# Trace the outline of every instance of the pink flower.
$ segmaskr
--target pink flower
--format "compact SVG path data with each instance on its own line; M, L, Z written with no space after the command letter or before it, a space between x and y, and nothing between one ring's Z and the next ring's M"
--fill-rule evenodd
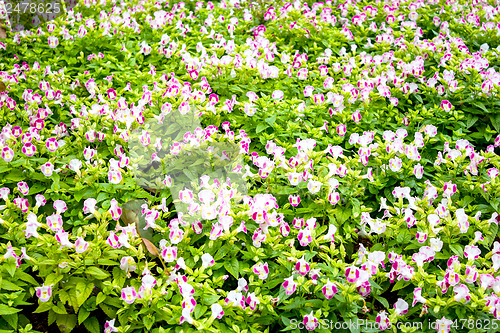
M358 110L356 111L352 114L352 118L355 123L357 124L359 123L361 119L361 115L359 111Z
M322 105L324 103L325 99L323 94L315 94L313 97L314 103L317 105Z
M290 204L294 207L297 207L300 203L300 196L298 195L289 195L289 200Z
M304 257L302 257L302 258L298 260L295 266L295 270L300 274L304 276L309 272L310 268L309 264L304 260Z
M119 241L119 237L112 231L111 231L107 239L107 244L116 249L117 248L121 247L121 245Z
M389 319L385 310L384 310L380 312L379 312L376 318L376 323L378 323L379 327L380 330L383 331L389 328L390 327L390 323Z
M63 225L63 221L61 215L56 213L53 213L53 214L47 217L46 218L46 223L52 231L56 232L62 229Z
M409 309L408 303L404 300L400 298L399 298L395 304L394 305L395 311L397 315L405 315L408 311L408 307Z
M476 268L476 266L471 266L467 265L466 267L465 276L465 282L472 284L473 283L477 280L479 274Z
M187 297L186 299L185 297L182 303L183 313L185 309L185 311L190 313L194 312L195 308L197 304L196 300L192 297Z
M214 240L218 239L221 235L222 237L223 229L223 228L220 223L216 222L218 223L214 223L210 233L209 239Z
M467 245L466 247L465 245L464 253L465 257L470 260L474 260L478 259L481 253L481 251L478 246L472 245Z
M108 181L112 184L119 184L122 180L122 176L120 171L118 170L110 170L108 173Z
M423 243L427 240L428 234L423 232L418 231L416 234L416 238L419 243Z
M304 315L303 323L306 329L310 331L311 331L315 330L318 325L318 319L313 315L313 311L311 311L311 313L305 316Z
M2 152L1 155L5 162L11 162L14 157L14 152L11 148L7 146L2 148Z
M120 269L121 269L127 273L132 272L136 270L136 264L132 256L126 256L122 258L121 257L120 265Z
M306 80L308 76L308 69L306 68L301 68L298 72L298 78L301 80Z
M274 90L272 94L272 98L276 100L280 100L283 99L284 95L283 91L279 90Z
M193 202L193 192L190 190L186 188L186 189L179 191L179 199L184 203L189 203Z
M331 240L331 243L334 243L335 241L335 234L337 230L337 227L335 225L331 224L330 223L327 234L324 237L325 240Z
M389 168L394 172L398 172L401 170L402 166L402 161L399 157L395 157L389 160Z
M129 287L131 286L124 288L122 288L121 292L121 296L122 300L126 302L128 304L133 304L137 297L137 293L135 287Z
M246 299L246 303L249 305L250 309L255 310L257 305L261 303L260 302L258 298L256 297L255 293L248 293Z
M202 261L202 266L206 267L210 267L214 265L215 263L215 262L212 256L208 253L204 253L201 257Z
M61 248L66 247L71 247L75 246L69 241L69 233L61 229L62 230L58 230L55 236L56 240L61 244Z
M361 283L357 288L358 293L363 297L367 297L370 295L371 291L371 286L369 282L370 281L365 281ZM358 285L360 282L361 281L358 281ZM361 271L362 273L364 272L362 271Z
M122 208L119 207L118 204L117 200L113 198L110 203L110 207L109 211L111 215L113 220L118 221L122 213Z
M58 46L59 42L57 37L53 36L49 36L48 39L48 44L50 48L56 48Z
M168 246L164 248L162 252L162 257L164 258L165 262L174 262L177 258L177 247L172 246Z
M320 74L320 76L324 77L325 76L328 74L328 67L326 65L322 65L318 67Z
M415 287L413 295L414 294L412 306L413 308L417 302L419 302L425 304L427 303L427 301L426 299L422 297L421 292L422 294L422 288L416 288Z
M212 312L211 317L214 318L220 319L223 317L224 313L224 312L221 305L217 303L215 303L211 305L211 310Z
M448 100L444 100L442 101L441 102L441 107L444 111L449 112L451 110L452 106L452 105Z
M39 299L42 302L46 302L50 299L52 294L52 290L51 285L47 286L44 285L44 283L41 287L37 287L36 290L36 295Z
M467 301L465 302L470 301L470 292L467 286L463 284L459 284L453 288L453 291L455 294L454 298L458 303L461 299L465 299Z
M47 162L40 167L41 171L44 175L45 176L50 178L53 173L54 169L54 165L52 163L48 162Z
M338 289L332 281L331 283L329 279L328 279L326 284L323 286L322 291L326 299L331 299L338 291Z
M142 287L143 287L147 290L151 290L157 283L156 279L150 274L145 274L142 278Z
M59 146L59 142L58 144L57 138L53 137L52 138L48 138L46 141L46 145L47 149L51 152L55 152L58 148Z
M86 251L88 249L89 243L85 241L82 237L78 237L76 241L75 242L75 251L78 253L82 253Z
M451 330L451 326L453 323L453 321L449 319L448 319L443 316L441 319L436 320L436 328L437 332L442 333L449 333Z
M283 237L287 237L290 233L290 226L285 222L284 222L280 224L280 233L281 233Z
M22 151L26 156L30 157L34 155L36 151L37 151L35 146L30 142L26 143L25 143L22 149Z
M346 268L346 270L345 275L348 282L353 283L357 282L360 276L360 271L357 267L353 266Z
M95 205L96 207L97 200L93 198L89 198L84 201L83 213L86 214L94 214L95 210Z
M192 227L195 233L200 235L203 230L203 226L201 222L200 221L196 221L192 223Z
M418 164L414 166L414 168L413 172L414 176L418 179L422 179L424 171L423 167L419 162Z
M346 134L346 125L342 124L341 124L337 126L336 130L338 135L342 137Z
M36 202L36 206L38 207L43 206L46 204L46 200L44 196L40 194L37 194L35 197ZM0 191L1 193L1 188Z
M453 286L457 285L460 280L460 278L459 274L451 270L447 270L444 279L445 283L449 285L449 286Z
M171 228L169 235L169 239L171 243L175 245L176 244L180 243L182 241L184 233L183 230L177 227L178 228Z
M113 320L107 321L105 322L104 329L104 333L107 333L118 332L118 329L114 326L115 320L114 318Z
M116 99L117 98L117 94L115 90L111 88L107 90L108 98L112 100Z
M340 200L340 194L336 191L329 194L329 201L332 205L336 205Z
M18 182L17 185L18 189L23 195L27 195L29 192L29 188L27 183L23 181L22 182Z
M310 228L306 227L305 229L301 229L299 232L297 237L301 246L308 246L312 241L312 237Z
M297 287L297 283L293 281L293 276L289 277L290 278L285 279L282 285L285 291L286 295L291 295L295 292Z
M267 279L269 273L268 264L269 263L263 263L265 264L260 263L253 265L253 271L257 276L258 274L259 279L263 280Z
M28 220L26 224L25 235L26 238L35 237L39 237L37 230L41 225L42 224L37 221L37 216L33 213L32 212L28 214L27 219Z
M53 208L56 209L56 214L60 214L66 212L67 208L67 207L66 203L62 200L56 200L53 205Z

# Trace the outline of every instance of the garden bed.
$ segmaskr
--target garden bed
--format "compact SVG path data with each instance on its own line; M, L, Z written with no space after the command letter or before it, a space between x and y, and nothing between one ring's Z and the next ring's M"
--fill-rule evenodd
M499 7L494 1L338 2L256 2L100 1L84 0L75 6L71 1L63 14L28 31L14 32L7 27L7 38L0 39L0 113L0 276L0 332L181 332L374 331L428 332L497 332L500 316L500 240L498 236L500 189L498 185L500 136Z

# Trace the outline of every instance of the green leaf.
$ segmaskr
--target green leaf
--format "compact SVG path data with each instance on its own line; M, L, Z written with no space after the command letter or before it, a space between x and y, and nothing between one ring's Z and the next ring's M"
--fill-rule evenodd
M223 258L230 250L229 246L225 245L219 249L214 257L214 260L217 261Z
M461 258L463 257L464 249L460 244L450 244L450 248L452 252L456 255L457 255Z
M231 260L224 262L224 266L227 271L237 279L238 279L239 275L239 263L237 259L233 257Z
M406 281L402 279L403 280L400 280L393 286L392 291L396 291L404 288L411 283L409 282L411 281Z
M351 202L353 206L352 212L353 214L353 218L357 218L361 214L360 201L357 199L352 197Z
M101 333L98 320L94 317L89 317L91 318L87 318L83 323L85 327L89 332L94 333Z
M10 307L5 304L0 304L0 316L9 315L11 315L21 311L21 309L17 309L12 307Z
M265 122L272 126L275 123L277 116L275 115L271 117L265 119Z
M112 318L116 317L116 309L106 304L102 303L98 305L104 313L110 318Z
M7 260L7 262L2 264L2 267L9 273L11 277L14 277L15 275L16 270L17 266L14 258L10 259L12 260Z
M489 246L490 246L496 238L497 234L498 234L499 228L498 224L494 223L491 223L489 226L489 231L483 235L486 235L484 236L486 244L484 245Z
M75 196L76 201L80 201L83 198L87 199L90 198L95 198L97 194L96 190L90 187L85 187L85 188L74 193L74 198Z
M82 324L82 322L83 322L87 319L90 314L90 313L85 307L81 307L79 310L78 315L78 324Z
M52 303L48 302L41 302L37 308L34 312L35 313L40 313L48 311L52 308Z
M18 181L24 180L26 176L23 174L21 169L14 169L3 179L8 180L9 180L17 182Z
M100 280L106 279L110 274L107 272L99 268L94 266L91 266L86 269L86 273L87 273Z
M198 319L207 311L208 307L200 304L199 306L196 306L194 313L194 318L197 319Z
M91 283L87 284L83 282L78 282L76 285L75 290L76 298L78 307L81 307L83 304L88 298L92 292L94 286L95 285Z
M201 299L201 303L205 304L206 305L211 305L215 303L219 300L220 296L216 295L203 295Z
M151 328L155 322L155 319L149 316L144 316L143 319L143 323L145 328L146 328L148 332L149 330L150 332Z
M12 291L22 290L22 288L15 284L4 278L5 279L0 280L1 281L0 283L1 289Z
M476 102L472 104L475 105L473 106L479 107L479 108L487 113L489 113L488 109L487 109L483 103L479 102Z
M497 132L500 132L500 114L492 114L488 117L490 117L491 122L493 126Z
M53 311L57 314L67 314L66 308L64 306L62 302L58 302L58 303L53 305L51 309Z
M33 195L41 192L47 189L48 185L46 184L37 182L31 187L30 187L29 191L29 195Z
M54 285L56 284L63 279L64 276L62 274L58 274L52 273L48 275L45 281L45 285Z
M476 123L479 118L480 117L475 116L471 117L469 116L467 119L467 129L471 127ZM492 121L493 123L493 120Z
M17 329L18 319L18 314L16 313L14 314L6 315L2 315L2 317L12 328Z
M387 309L389 309L389 305L388 301L384 298L379 296L374 296L374 298L378 301Z
M270 126L268 125L263 123L259 123L261 124L258 124L256 129L256 133L259 133L263 131Z
M15 274L15 277L19 279L29 283L35 286L37 286L39 283L30 275L20 270L17 270Z
M100 291L96 298L96 305L100 304L101 303L105 300L107 296L101 292Z
M56 322L61 332L62 333L68 333L72 331L75 327L77 323L77 319L76 315L72 314L70 314L58 315L60 314L56 315Z

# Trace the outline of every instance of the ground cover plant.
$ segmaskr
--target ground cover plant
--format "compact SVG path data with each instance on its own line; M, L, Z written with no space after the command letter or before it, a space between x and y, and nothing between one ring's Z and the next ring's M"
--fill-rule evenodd
M492 1L302 1L288 2L83 0L55 19L22 32L7 26L7 38L0 40L0 251L0 332L228 332L326 331L378 332L497 332L500 326L500 240L498 236L500 145L499 3Z

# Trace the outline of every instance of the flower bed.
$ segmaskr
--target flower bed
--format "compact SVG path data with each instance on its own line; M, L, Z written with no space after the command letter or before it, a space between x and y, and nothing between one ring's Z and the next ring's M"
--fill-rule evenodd
M246 2L84 1L63 15L28 32L8 33L8 38L0 40L0 79L6 86L0 94L0 254L0 332L60 331L119 332L264 332L313 330L380 331L496 332L500 315L500 242L498 235L500 189L498 185L500 136L499 7L493 1L339 2Z

